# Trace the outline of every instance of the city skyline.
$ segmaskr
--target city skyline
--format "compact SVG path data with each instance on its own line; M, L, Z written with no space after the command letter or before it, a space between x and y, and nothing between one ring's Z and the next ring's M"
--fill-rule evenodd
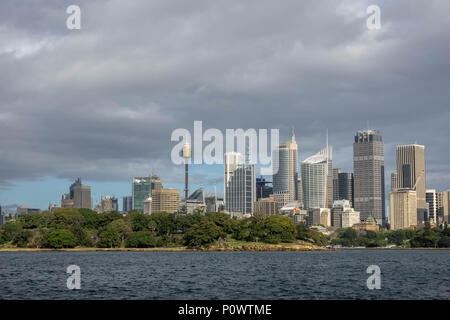
M223 181L223 165L217 164L212 165L201 164L190 166L190 181L195 180L191 185L190 189L194 190L203 187L206 193L214 194L214 182L217 184ZM138 175L132 177L127 181L110 183L106 182L91 181L83 178L83 183L91 186L92 192L92 207L100 203L103 196L114 196L121 200L124 197L132 195L133 181ZM22 205L43 210L47 209L49 204L60 204L61 194L66 193L70 184L77 179L70 180L52 180L56 186L53 190L61 190L62 185L64 189L59 196L50 190L46 193L50 199L58 199L56 200L47 200L40 195L37 200L42 205L35 205L37 202L29 202L27 197L23 198L17 197L22 201L9 202L3 201L0 197L0 203L6 211L10 206ZM397 159L396 151L399 146L408 145L416 145L417 143L404 143L393 147L395 164L391 166L391 171L385 172L385 180L386 212L389 212L389 193L391 189L390 174L396 172L397 168L396 158ZM184 191L184 166L175 166L177 171L179 172L178 181L166 184L168 188L174 188L179 190L182 195ZM336 159L340 165L333 164L333 169L338 168L344 171L353 173L353 166L352 162L346 164L342 162L342 159ZM298 144L298 158L299 178L301 173L301 163L311 157L302 153L302 146ZM205 175L195 176L195 173L204 171L204 167L213 169L209 172L214 175L214 179L211 177L201 180ZM442 191L450 189L450 184L439 188L429 183L427 178L427 189L435 189L438 191ZM35 190L44 181L35 181L30 183L30 189ZM223 197L223 189L218 187L217 191L218 197ZM425 154L428 172L428 148ZM144 177L155 173L150 172L142 175ZM163 172L160 179L164 182ZM207 181L212 181L208 183L201 183ZM118 207L122 207L121 201ZM195 179L192 178L193 171ZM334 146L333 147L333 153L335 153ZM283 141L281 137L279 141ZM330 137L331 142L333 137ZM320 140L317 145L320 145ZM156 172L153 166L152 169Z
M329 128L331 144L334 148L334 166L352 173L351 139L354 133L361 129L374 128L381 131L385 142L386 190L395 167L395 146L416 143L427 146L427 183L439 191L450 186L450 152L444 147L447 143L450 93L448 88L450 46L447 39L449 3L396 1L382 3L382 26L380 30L368 30L366 9L371 2L325 1L283 2L274 13L272 1L265 0L230 6L226 2L185 4L138 1L124 13L121 3L80 1L83 22L81 30L67 30L67 3L36 0L26 6L17 6L16 1L6 0L0 4L0 66L1 70L0 133L0 203L5 206L22 203L44 209L49 201L56 203L67 184L80 177L92 187L92 199L97 203L102 195L129 196L131 178L156 172L166 184L182 190L182 168L170 164L170 134L176 128L192 128L193 120L202 120L206 128L280 128L280 143L286 140L293 126L299 148L299 161L316 152L325 141L324 130ZM202 186L212 191L214 181L221 185L223 168L191 165L190 184L192 189Z

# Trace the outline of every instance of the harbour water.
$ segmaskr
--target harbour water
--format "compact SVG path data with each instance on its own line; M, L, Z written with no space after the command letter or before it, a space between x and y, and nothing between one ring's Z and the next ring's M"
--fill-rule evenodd
M190 299L382 299L450 299L450 250L343 250L331 252L0 252L0 299ZM67 289L67 278L71 275L66 273L68 265L78 265L81 271L81 290L71 290ZM378 265L381 271L381 289L368 290L367 280L370 276L366 271L369 265Z

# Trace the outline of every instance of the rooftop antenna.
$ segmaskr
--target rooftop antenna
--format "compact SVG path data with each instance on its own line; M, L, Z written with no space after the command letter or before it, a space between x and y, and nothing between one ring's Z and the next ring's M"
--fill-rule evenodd
M192 154L191 147L189 143L185 143L182 150L182 155L185 161L185 199L187 202L188 198L189 191L188 184L188 164Z

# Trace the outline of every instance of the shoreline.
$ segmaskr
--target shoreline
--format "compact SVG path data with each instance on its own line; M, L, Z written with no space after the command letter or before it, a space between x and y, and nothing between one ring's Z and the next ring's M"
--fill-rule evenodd
M275 251L282 252L305 251L303 252L322 251L328 252L350 250L450 250L450 248L371 248L327 248L299 246L283 246L279 245L259 246L244 246L224 247L198 248L178 247L141 248L63 248L59 249L41 248L0 248L0 253L3 252L273 252Z
M66 252L246 252L269 251L337 251L337 249L305 246L299 245L235 245L237 246L219 247L204 247L200 248L178 247L167 247L145 248L91 248L87 247L69 248L54 249L48 248L0 248L0 252L51 252L55 251Z

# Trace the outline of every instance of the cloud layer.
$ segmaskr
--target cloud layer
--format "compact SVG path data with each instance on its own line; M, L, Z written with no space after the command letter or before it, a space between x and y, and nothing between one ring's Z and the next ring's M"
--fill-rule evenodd
M450 151L448 145L450 110L450 45L448 36L450 29L450 1L377 1L381 8L382 28L378 31L369 31L366 26L366 9L373 1L275 1L270 0L230 1L220 0L170 1L78 1L82 11L82 30L66 29L66 9L72 1L35 1L23 3L13 0L4 0L0 6L0 187L10 187L17 181L29 181L51 176L68 179L80 176L87 180L106 181L129 181L134 176L144 175L153 170L169 183L182 179L170 161L170 133L177 128L192 128L194 120L202 120L205 128L280 128L283 139L295 126L301 160L323 148L326 127L335 150L334 160L337 167L352 171L352 143L355 132L368 126L380 130L385 141L387 176L394 167L394 149L397 144L418 143L426 145L428 185L440 189L450 187ZM220 179L222 174L199 171L197 179Z

